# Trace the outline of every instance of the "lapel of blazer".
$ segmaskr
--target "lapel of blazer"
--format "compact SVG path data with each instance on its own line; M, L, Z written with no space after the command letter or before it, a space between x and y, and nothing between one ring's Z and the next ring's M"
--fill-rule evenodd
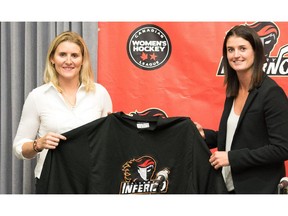
M221 133L219 135L219 144L218 142L219 149L224 150L225 148L226 139L227 127L227 121L233 104L234 98L235 97L229 97L231 98L226 98L223 115L221 119L220 125L219 132L221 131ZM257 87L252 90L251 91L249 94L247 99L240 116L239 119L234 135L235 136L241 125L244 117L251 106L253 102L259 91L259 89L262 85L264 81L267 77L267 75L264 75L264 77L262 83ZM232 140L232 144L233 146L233 142Z
M223 114L220 125L219 136L218 144L219 150L225 150L226 141L227 125L227 121L231 111L234 99L234 97L231 97L226 99L225 106ZM235 131L234 136L236 135L239 127L240 127L244 117L246 115L247 111L251 105L254 99L258 93L258 91L259 90L255 89L250 92L242 111ZM233 145L233 140L232 142L232 147Z
M226 137L227 129L227 122L229 115L230 114L234 99L234 97L228 97L230 98L226 98L223 114L221 119L219 129L219 133L218 138L219 138L218 142L218 146L219 150L225 150Z
M259 86L253 89L249 94L247 99L240 116L236 129L235 133L235 135L237 131L239 127L240 127L244 117L251 106L255 98L259 92L260 87L265 88L261 86L263 86L263 84L268 77L267 75L263 73L263 79Z
M246 115L247 111L251 105L255 97L257 96L258 92L258 88L256 88L252 90L249 94L244 106L240 116L239 119L236 129L235 133L236 133L242 122L245 115Z

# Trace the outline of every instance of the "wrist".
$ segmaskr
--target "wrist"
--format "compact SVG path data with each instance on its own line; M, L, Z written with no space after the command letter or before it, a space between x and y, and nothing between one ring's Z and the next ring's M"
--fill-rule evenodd
M37 145L38 144L38 140L36 138L33 142L33 150L37 153L41 152L43 149L39 149Z

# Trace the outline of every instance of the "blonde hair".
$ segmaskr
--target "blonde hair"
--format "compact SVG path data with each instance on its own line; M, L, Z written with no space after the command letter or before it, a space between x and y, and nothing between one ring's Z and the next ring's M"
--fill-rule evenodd
M68 31L67 31L58 35L52 42L48 50L44 72L44 83L47 83L52 82L59 91L63 91L59 85L58 78L58 74L54 66L51 61L52 58L58 46L63 42L68 41L77 44L80 48L83 57L83 61L82 66L80 71L79 82L85 86L85 88L86 92L93 91L95 88L94 82L94 78L89 54L88 49L82 37L78 34L74 32Z

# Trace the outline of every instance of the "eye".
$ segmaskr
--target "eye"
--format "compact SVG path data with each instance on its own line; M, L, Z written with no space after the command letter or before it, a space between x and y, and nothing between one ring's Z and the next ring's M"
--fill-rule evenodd
M78 58L80 56L76 53L73 53L71 56L74 58Z
M65 54L67 53L61 52L60 51L59 56L63 57L67 55Z
M233 52L233 48L227 48L227 52L229 53Z

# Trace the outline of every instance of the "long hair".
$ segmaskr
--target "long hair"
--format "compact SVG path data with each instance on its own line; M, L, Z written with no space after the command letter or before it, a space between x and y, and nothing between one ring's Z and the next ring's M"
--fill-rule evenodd
M252 76L249 88L249 91L259 86L262 82L264 73L263 70L263 66L265 62L265 58L264 49L262 42L260 38L255 30L246 25L237 25L228 31L225 37L223 45L223 56L224 78L224 83L226 86L226 94L228 97L233 96L237 97L239 88L239 81L236 72L229 64L227 57L227 41L231 36L235 36L240 37L248 41L251 45L254 51L254 59Z
M74 32L68 31L67 31L58 35L52 42L48 50L44 72L44 83L47 83L52 82L59 91L61 91L59 84L58 78L58 74L53 65L51 61L52 58L58 46L63 42L68 41L77 44L80 48L83 58L82 66L80 71L79 82L85 86L85 89L88 93L88 91L92 91L95 89L93 73L91 64L90 57L87 46L82 37L78 34Z

